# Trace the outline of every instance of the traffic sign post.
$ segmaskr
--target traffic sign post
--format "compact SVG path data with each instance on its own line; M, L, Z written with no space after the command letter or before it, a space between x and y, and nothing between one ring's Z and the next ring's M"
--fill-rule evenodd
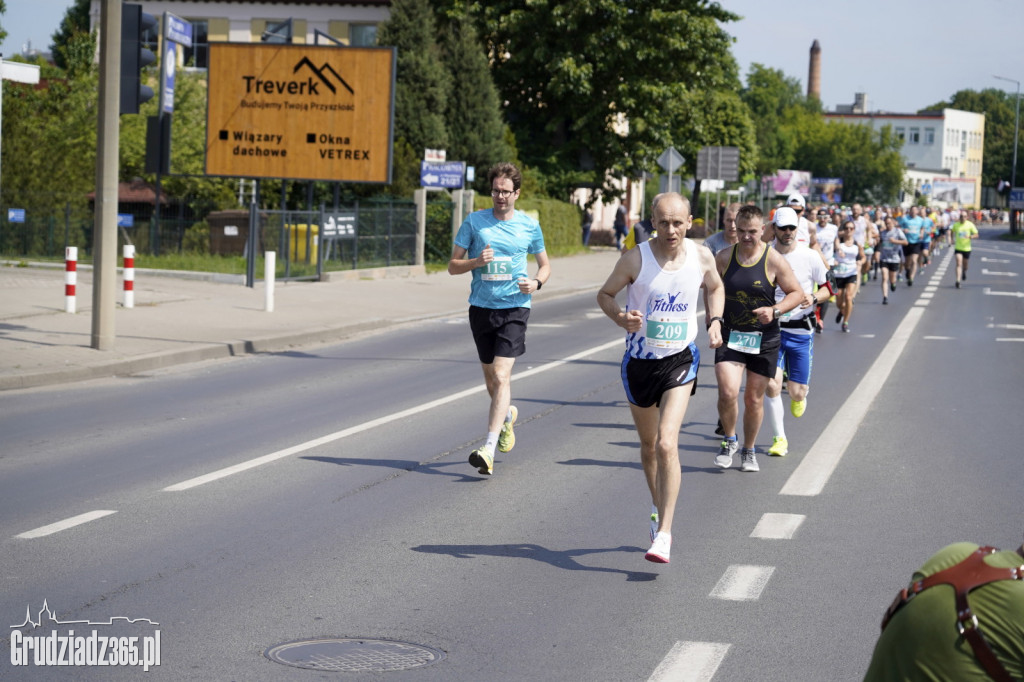
M658 157L657 162L661 168L665 170L668 174L667 191L679 191L673 180L673 177L677 170L681 168L685 161L684 157L673 147L669 147Z
M734 182L738 181L739 161L739 147L708 146L703 148L698 152L696 177L700 179L710 179Z
M1009 208L1012 210L1024 210L1024 187L1011 188L1009 199Z

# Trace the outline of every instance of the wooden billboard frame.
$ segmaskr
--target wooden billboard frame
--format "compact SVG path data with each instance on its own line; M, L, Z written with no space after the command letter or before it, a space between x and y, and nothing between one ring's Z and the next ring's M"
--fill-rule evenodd
M207 175L390 184L391 180L394 119L394 101L397 49L253 43L210 43L209 48L207 126L205 167Z

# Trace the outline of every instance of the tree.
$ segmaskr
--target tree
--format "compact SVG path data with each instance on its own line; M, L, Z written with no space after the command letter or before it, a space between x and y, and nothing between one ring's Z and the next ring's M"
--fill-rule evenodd
M0 24L0 43L1 45L7 36L7 33ZM5 14L6 10L5 0L0 0L0 15Z
M445 120L445 114L450 91L450 78L443 64L440 49L434 38L437 32L434 13L427 0L393 0L390 18L382 25L378 34L378 45L397 47L394 122L395 151L393 168L395 185L404 187L414 180L418 186L419 163L410 166L403 145L407 145L417 155L427 148L446 148L449 138Z
M791 120L796 114L790 110L798 109L811 112L816 107L803 95L798 79L786 76L781 70L773 69L756 63L751 65L747 78L747 86L741 91L741 97L748 107L756 129L756 139L759 155L755 170L758 176L771 175L780 169L794 168L794 153L797 142L795 130L785 124L788 116Z
M972 90L961 90L954 94L949 101L937 103L926 110L938 110L949 108L986 114L982 179L982 186L996 188L1000 180L1010 181L1013 156L1014 136L1016 113L1014 99L1017 93L1009 93L997 88L989 88L979 92ZM1024 159L1018 153L1018 162L1016 178L1019 185L1024 177Z
M895 200L901 188L904 170L904 163L899 151L902 144L888 125L878 132L868 125L853 125L840 122L826 122L820 113L791 107L782 124L795 132L794 163L802 170L810 171L813 177L839 177L843 179L843 195L845 201L859 201L871 203L881 203Z
M89 34L90 28L90 10L91 0L75 0L74 4L68 7L57 31L52 34L51 38L53 42L52 47L54 62L58 67L67 70L70 64L76 61L76 57L67 53L74 45L81 46L81 42L71 40L80 34Z
M670 144L682 149L695 132L683 126L695 116L691 109L694 93L739 88L738 70L729 50L731 39L718 24L739 18L717 4L699 0L638 0L628 3L617 0L580 0L570 3L495 0L466 4L488 46L494 78L506 106L507 117L516 138L522 161L542 171L550 194L565 197L576 186L588 184L613 194L619 193L612 176L635 175L642 170L655 170L655 160ZM695 167L695 154L685 154L690 171Z
M477 175L478 189L488 190L484 170L499 161L513 158L511 149L505 140L505 125L502 118L500 103L483 46L471 22L455 20L451 22L444 34L443 53L453 86L448 102L446 120L450 138L448 147L449 159L464 160L481 171Z

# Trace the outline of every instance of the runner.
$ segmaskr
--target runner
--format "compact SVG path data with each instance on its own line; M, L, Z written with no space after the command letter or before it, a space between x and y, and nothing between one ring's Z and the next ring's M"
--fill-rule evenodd
M913 285L913 280L918 268L924 222L919 215L917 206L910 206L909 215L900 219L899 224L907 239L908 243L903 249L906 263L906 279L908 287Z
M730 468L739 447L737 435L738 401L741 384L746 379L743 422L744 440L741 456L741 471L758 472L755 445L763 417L763 399L769 380L775 375L780 344L779 317L800 305L804 294L787 261L774 248L762 242L763 214L757 206L745 205L737 214L738 243L730 249L723 250L714 258L725 287L725 344L717 349L715 370L719 388L718 409L725 436L714 464L721 468ZM776 284L786 294L781 302L776 302Z
M664 195L652 213L657 236L624 253L597 295L597 302L606 315L628 332L621 368L623 383L641 445L641 459L652 500L651 527L651 547L644 557L649 561L668 564L670 556L672 524L680 483L678 436L690 397L695 390L700 354L696 344L698 295L702 285L707 291L713 317L707 329L711 348L720 347L724 289L710 252L685 236L693 221L688 200L675 192ZM616 301L616 295L627 287L627 306L624 311Z
M835 264L834 248L835 240L838 235L838 226L832 222L831 217L826 208L818 208L818 221L817 232L818 240L827 267L831 270ZM827 312L830 300L835 296L824 299L818 306L816 314L815 329L818 334L823 333L823 322L827 317Z
M786 389L790 397L790 410L794 417L800 418L806 410L808 388L813 360L813 347L814 337L813 324L815 304L827 299L831 291L826 285L828 272L818 253L795 240L796 214L784 207L775 214L775 249L786 259L800 285L803 295L799 308L780 317L781 346L774 378L769 381L764 402L765 413L773 429L773 443L768 451L770 455L785 456L788 452L788 441L784 427L784 413L781 396L784 370L786 375ZM777 287L775 296L777 304L785 298L785 293Z
M837 293L837 304L839 311L836 316L836 323L842 322L842 332L849 332L849 322L852 312L854 299L859 288L859 268L864 259L863 248L854 241L854 222L848 220L843 225L836 240L834 249L837 263L834 271Z
M456 235L448 272L453 275L472 273L469 320L490 399L487 432L484 445L470 453L469 462L480 474L492 475L494 452L509 452L515 444L514 425L519 410L511 404L511 373L516 357L525 353L525 334L531 306L531 296L550 278L550 266L540 225L524 213L515 211L514 204L519 195L522 178L520 171L512 163L498 163L488 172L493 208L473 212L464 221ZM538 266L536 278L527 278L527 253L534 253Z
M952 233L954 240L954 251L956 262L955 275L956 279L955 288L961 288L961 282L965 279L972 247L971 241L979 237L979 233L975 225L966 218L966 211L960 211L960 220L952 225Z
M885 220L885 230L882 232L879 253L883 270L882 282L883 304L888 304L888 293L895 292L898 273L900 269L902 246L907 243L906 238L902 230L896 224L896 220L888 216Z

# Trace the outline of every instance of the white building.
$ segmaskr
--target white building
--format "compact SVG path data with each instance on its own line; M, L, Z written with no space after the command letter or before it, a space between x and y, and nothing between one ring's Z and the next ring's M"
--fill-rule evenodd
M277 0L273 3L244 1L168 0L133 0L147 13L161 19L165 11L191 23L193 27L193 47L178 49L182 65L205 69L208 64L208 46L210 42L260 42L267 29L274 29L279 36L290 29L292 44L332 44L324 35L350 46L375 46L378 25L388 19L390 14L390 0ZM100 29L100 0L91 0L90 23L92 29ZM280 26L290 20L290 26Z
M911 114L866 111L866 96L859 92L853 105L838 105L835 111L825 113L826 120L854 124L869 125L875 130L881 130L885 125L891 126L896 137L903 141L901 152L908 170L916 171L906 177L907 184L916 190L927 189L929 175L934 173L934 179L940 182L955 179L963 186L965 180L973 180L973 193L965 191L963 195L973 197L972 205L979 206L981 201L981 181L984 144L985 114L948 109Z

